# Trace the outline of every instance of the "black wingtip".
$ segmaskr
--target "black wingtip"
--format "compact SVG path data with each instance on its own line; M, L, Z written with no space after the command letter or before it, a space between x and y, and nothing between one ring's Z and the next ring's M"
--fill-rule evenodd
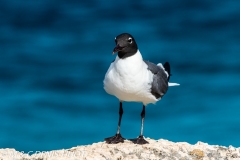
M165 62L164 66L163 64L165 71L168 73L169 77L168 75L168 82L169 80L171 75L170 70L170 66L169 62Z

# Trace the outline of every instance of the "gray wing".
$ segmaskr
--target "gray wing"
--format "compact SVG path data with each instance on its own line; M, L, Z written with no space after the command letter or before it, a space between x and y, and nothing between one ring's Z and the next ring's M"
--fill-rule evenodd
M168 76L165 72L165 69L162 67L155 65L155 64L148 61L144 61L147 65L148 66L148 70L150 70L153 74L153 81L151 85L152 85L151 90L151 92L157 99L160 98L167 92L168 88ZM169 67L170 69L170 66Z

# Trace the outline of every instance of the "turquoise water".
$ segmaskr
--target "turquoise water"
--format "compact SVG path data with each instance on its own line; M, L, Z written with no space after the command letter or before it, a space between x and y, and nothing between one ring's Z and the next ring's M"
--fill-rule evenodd
M114 135L117 129L118 113L118 100L104 92L102 80L111 62L115 57L111 55L114 45L114 37L123 32L131 33L135 38L144 59L157 63L170 61L172 72L171 82L179 82L182 86L170 88L162 100L155 105L149 105L146 110L146 115L144 133L145 137L157 139L161 138L176 142L186 142L194 144L199 140L211 144L240 147L240 90L240 29L240 5L240 1L195 1L185 0L128 2L124 0L119 2L81 1L28 1L20 2L9 0L10 1L0 1L0 108L0 148L15 148L20 151L43 151L66 148L102 141L106 137ZM123 103L124 112L121 129L122 135L127 138L133 138L138 136L140 131L140 115L142 107L141 103Z

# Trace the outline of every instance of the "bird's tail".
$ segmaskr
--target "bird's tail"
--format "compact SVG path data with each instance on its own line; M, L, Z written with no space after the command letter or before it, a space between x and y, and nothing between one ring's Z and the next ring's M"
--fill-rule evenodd
M175 83L168 82L168 86L179 86L181 84Z
M171 74L170 70L170 66L169 62L165 62L165 64L163 66L165 70L168 74L168 81L169 81ZM168 86L178 86L181 84L175 83L168 82Z

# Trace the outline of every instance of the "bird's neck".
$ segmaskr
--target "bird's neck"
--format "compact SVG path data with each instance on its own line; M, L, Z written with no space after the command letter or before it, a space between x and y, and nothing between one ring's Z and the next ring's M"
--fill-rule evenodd
M144 61L143 61L141 53L138 50L134 55L124 59L122 59L117 56L114 62L114 66L118 73L125 75L126 73L127 75L130 74L132 76L137 74L141 72L142 74L142 70L146 65Z
M136 50L138 51L130 56L127 56L123 55L125 56L121 58L120 56L119 58L119 54L116 58L116 61L120 61L118 62L122 61L120 62L126 61L123 63L127 63L140 64L142 62L143 62L142 56L139 50Z
M136 54L138 52L126 52L128 53L120 51L118 53L118 57L122 59L124 59L128 57L130 57Z

